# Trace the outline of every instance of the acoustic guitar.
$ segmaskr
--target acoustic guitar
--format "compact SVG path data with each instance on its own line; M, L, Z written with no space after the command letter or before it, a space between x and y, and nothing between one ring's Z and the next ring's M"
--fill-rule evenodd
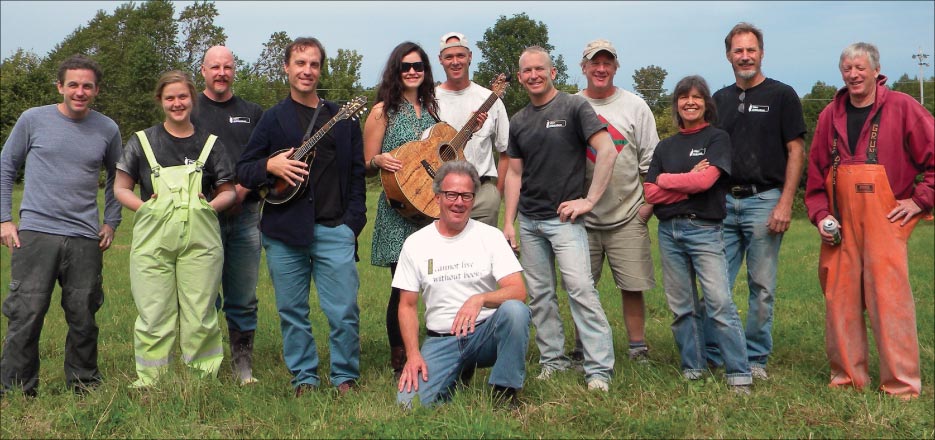
M402 168L394 173L381 168L380 177L388 202L400 215L416 224L427 224L440 216L440 210L434 199L432 184L437 170L446 162L454 160L464 160L464 147L477 127L477 120L474 115L488 111L498 98L502 97L508 85L504 74L499 74L491 84L492 93L459 132L445 122L440 122L427 129L427 138L406 143L388 153L402 162Z
M346 119L353 118L365 111L366 97L359 96L344 104L335 116L333 117L289 156L290 160L300 160L307 163L310 169L316 154L316 145L337 123ZM261 193L267 203L277 205L286 203L303 193L308 185L308 178L304 179L300 184L293 186L284 179L277 177L274 183L267 188L265 194ZM272 158L290 149L282 149L268 156Z

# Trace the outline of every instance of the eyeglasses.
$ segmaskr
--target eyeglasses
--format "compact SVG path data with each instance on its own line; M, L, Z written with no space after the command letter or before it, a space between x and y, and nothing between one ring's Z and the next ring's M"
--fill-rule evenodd
M401 62L401 72L406 73L404 72L409 72L410 69L414 69L417 72L423 72L425 69L425 64L421 61L417 62Z
M454 191L442 191L441 193L445 198L446 200L451 201L456 201L459 197L465 202L470 202L474 200L475 194L474 192L466 192L462 193Z
M745 102L744 104L745 98L745 91L743 91L739 96L739 100L740 102L738 106L738 111L741 113L745 113Z

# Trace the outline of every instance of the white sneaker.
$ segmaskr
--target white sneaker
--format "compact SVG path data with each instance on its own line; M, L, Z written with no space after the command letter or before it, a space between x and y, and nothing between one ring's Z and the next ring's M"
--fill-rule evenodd
M754 379L763 380L768 380L768 375L765 367L757 366L751 366L751 374Z
M538 380L544 381L552 378L553 373L560 371L560 370L547 365L543 365L541 370L539 374L536 378Z
M609 392L609 386L608 382L603 379L597 378L593 378L587 382L587 387L589 391L596 391Z
M740 395L751 395L751 385L747 384L748 385L730 385L729 388L733 393Z

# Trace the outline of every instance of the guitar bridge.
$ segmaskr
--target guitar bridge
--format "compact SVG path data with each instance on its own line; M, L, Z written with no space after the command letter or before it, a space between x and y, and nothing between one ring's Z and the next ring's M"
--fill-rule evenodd
M430 163L423 159L420 163L424 168L429 176L431 176L433 180L436 176L436 172L433 168Z

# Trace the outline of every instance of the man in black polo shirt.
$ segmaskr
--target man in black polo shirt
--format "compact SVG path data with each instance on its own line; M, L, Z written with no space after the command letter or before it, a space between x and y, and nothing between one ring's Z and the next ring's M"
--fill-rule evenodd
M242 385L257 382L252 373L252 358L254 335L257 325L257 302L256 291L261 251L258 225L259 217L259 196L237 183L236 187L237 201L230 209L218 214L224 248L224 262L222 278L222 294L218 296L218 308L223 308L227 323L231 348L232 365L235 377ZM238 160L263 112L260 106L234 95L231 88L236 69L232 52L225 46L214 46L206 51L201 69L205 82L205 90L197 97L198 102L192 115L192 123L219 137L233 163Z
M790 225L793 202L804 164L803 136L806 130L800 101L793 88L778 81L765 77L761 70L763 54L763 33L751 24L739 22L725 37L726 57L733 67L736 83L715 92L714 97L718 112L718 126L731 134L732 161L729 192L726 197L727 216L724 221L724 236L732 288L741 264L746 256L749 300L745 332L749 360L754 379L767 379L766 364L772 349L771 331L779 250L783 234ZM708 340L708 360L719 366L722 360L712 341ZM706 320L706 334L710 334L711 322Z

